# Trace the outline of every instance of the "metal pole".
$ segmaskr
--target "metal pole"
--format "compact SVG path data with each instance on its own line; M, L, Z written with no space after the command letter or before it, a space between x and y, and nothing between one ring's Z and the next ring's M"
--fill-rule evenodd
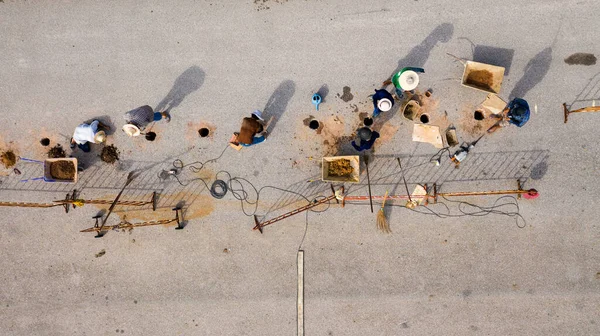
M364 156L366 168L368 187L369 196L371 212L373 213L374 212L372 199L371 196L371 189L369 172L368 167L368 157L366 156Z
M116 197L111 205L108 210L108 212L101 225L98 231L96 231L100 234L98 235L101 236L100 233L105 225L106 222L108 218L112 212L122 194L126 188L133 180L133 179L138 176L133 172L135 171L131 171L127 176L127 180L125 184L122 188L118 195Z
M536 189L530 189L528 190L510 190L488 191L464 192L440 193L436 193L433 195L413 195L412 198L426 199L431 198L435 198L436 196L449 197L472 196L500 195L518 195L527 194L534 195L538 193ZM356 201L371 199L381 200L386 196L344 196L345 201ZM388 195L387 198L390 199L409 199L409 195Z

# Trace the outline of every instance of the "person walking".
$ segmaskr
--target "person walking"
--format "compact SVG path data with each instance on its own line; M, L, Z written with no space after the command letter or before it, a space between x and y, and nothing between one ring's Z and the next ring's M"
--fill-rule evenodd
M384 89L376 89L374 94L372 95L373 103L374 107L373 118L375 118L382 112L386 112L390 110L394 104L394 99L392 95L388 91Z
M239 133L234 133L236 136L236 140L232 142L232 143L241 145L247 147L261 143L265 141L267 133L264 129L264 120L261 115L261 111L255 110L251 115L251 117L245 117L242 122L241 128ZM258 136L256 135L261 134Z
M530 117L530 111L528 103L523 99L519 98L515 98L504 108L502 112L496 115L492 115L489 117L500 119L497 123L488 129L487 133L493 133L498 129L512 124L518 127L522 127L526 124Z
M126 112L124 116L126 123L123 127L123 131L129 136L139 136L144 129L152 122L155 122L164 119L169 123L171 118L168 112L154 112L152 108L148 105L144 105L133 110Z
M357 134L360 139L360 143L358 146L355 141L352 141L352 145L358 152L371 149L376 139L380 137L379 133L375 131L371 131L368 127L363 127L357 130Z
M91 152L90 143L104 143L106 140L106 135L105 131L101 129L105 127L97 120L95 120L90 123L91 124L83 123L77 126L71 139L70 147L74 149L76 145L77 147L85 152Z

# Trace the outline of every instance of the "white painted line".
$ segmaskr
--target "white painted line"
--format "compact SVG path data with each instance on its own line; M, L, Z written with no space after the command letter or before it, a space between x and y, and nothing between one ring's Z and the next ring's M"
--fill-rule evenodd
M304 316L303 301L304 297L303 286L303 275L304 261L303 257L304 251L299 249L297 258L298 272L297 309L297 320L298 324L297 335L300 336L304 336Z

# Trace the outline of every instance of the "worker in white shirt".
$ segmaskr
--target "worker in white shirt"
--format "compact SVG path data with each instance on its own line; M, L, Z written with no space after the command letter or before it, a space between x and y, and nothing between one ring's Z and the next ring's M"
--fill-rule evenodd
M104 143L106 140L106 135L105 131L100 129L104 127L98 120L95 120L90 124L83 123L77 126L71 139L71 148L75 148L76 145L85 152L90 152L90 143Z

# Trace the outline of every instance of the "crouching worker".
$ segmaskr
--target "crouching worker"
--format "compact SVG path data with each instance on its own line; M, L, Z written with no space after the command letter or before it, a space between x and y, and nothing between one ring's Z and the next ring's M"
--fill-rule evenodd
M267 133L264 129L264 121L261 116L261 111L255 110L250 117L245 117L242 122L241 128L239 133L234 133L234 139L230 142L235 145L239 145L247 147L261 143L265 141Z
M373 118L375 118L382 112L386 112L390 110L394 104L394 99L392 95L388 91L384 89L376 89L374 94L372 95L373 103L374 107Z
M132 110L125 113L124 117L126 121L126 125L123 126L123 131L129 136L139 136L144 129L152 122L160 121L161 119L165 119L167 123L171 119L168 112L154 112L150 106L146 105Z
M100 128L105 127L97 120L95 120L90 124L83 123L77 126L71 139L71 143L70 147L74 149L76 145L78 147L85 152L91 152L90 143L104 143L106 140L106 136L105 131Z
M376 139L380 137L379 133L375 131L371 131L368 127L363 127L357 130L357 134L360 139L360 143L358 146L355 141L352 141L352 145L358 152L371 149Z
M492 115L491 118L495 118L500 119L497 123L488 129L487 133L493 133L498 129L512 124L518 127L522 127L526 124L530 117L530 111L528 103L523 99L519 98L515 98L506 106L502 112L496 115Z

